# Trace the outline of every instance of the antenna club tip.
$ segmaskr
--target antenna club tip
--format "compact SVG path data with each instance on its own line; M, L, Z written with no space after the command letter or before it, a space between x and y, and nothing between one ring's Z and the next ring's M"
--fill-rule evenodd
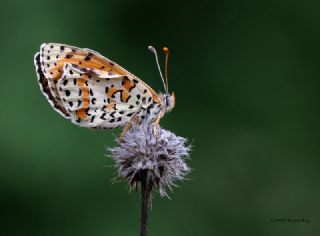
M154 47L150 45L149 47L148 45L148 49L151 51L154 51Z
M164 54L165 52L166 54L169 53L169 49L167 47L163 47Z

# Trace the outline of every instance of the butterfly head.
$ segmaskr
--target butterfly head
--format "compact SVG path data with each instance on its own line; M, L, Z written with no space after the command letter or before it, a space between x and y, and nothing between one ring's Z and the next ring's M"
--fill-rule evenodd
M165 89L165 94L161 96L164 106L166 112L169 112L174 108L175 104L175 95L173 91L171 95L170 95L168 91L168 63L169 49L166 47L163 48L164 53L166 54L165 65L165 80L164 78L161 71L158 59L158 56L156 51L154 47L150 46L148 48L150 51L154 53L156 61L160 75L161 78Z

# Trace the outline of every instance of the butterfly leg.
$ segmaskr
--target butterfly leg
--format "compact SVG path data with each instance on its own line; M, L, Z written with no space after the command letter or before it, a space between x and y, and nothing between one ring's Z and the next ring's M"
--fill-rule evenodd
M138 117L136 114L125 126L120 136L119 137L119 142L123 142L122 141L126 133L132 126L133 122L137 121Z
M161 109L155 122L154 123L153 131L156 136L157 127L159 126L160 121L163 116L165 112L165 110L163 109Z

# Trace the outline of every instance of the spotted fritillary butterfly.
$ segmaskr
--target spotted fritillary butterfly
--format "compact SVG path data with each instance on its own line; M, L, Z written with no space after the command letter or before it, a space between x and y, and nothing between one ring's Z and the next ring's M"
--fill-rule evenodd
M165 87L166 92L157 94L154 90L140 79L117 64L98 53L89 49L81 49L76 47L63 44L53 43L45 43L40 46L40 51L36 53L34 58L38 80L41 90L53 108L64 117L71 120L72 123L83 127L99 129L110 129L125 125L124 132L130 128L132 122L144 120L148 118L152 123L157 125L165 113L170 111L174 108L175 99L174 94L169 95L167 78L164 80L159 66L157 54L154 48L150 46L149 48L155 55L160 74ZM168 48L164 48L166 55L166 76L167 74Z

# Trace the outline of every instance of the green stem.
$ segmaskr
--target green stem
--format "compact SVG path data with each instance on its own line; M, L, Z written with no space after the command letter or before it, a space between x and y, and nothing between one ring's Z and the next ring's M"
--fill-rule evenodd
M147 227L148 215L148 211L150 199L150 194L152 189L152 185L149 180L147 175L147 171L143 171L141 174L141 208L140 227L140 236L147 236Z

